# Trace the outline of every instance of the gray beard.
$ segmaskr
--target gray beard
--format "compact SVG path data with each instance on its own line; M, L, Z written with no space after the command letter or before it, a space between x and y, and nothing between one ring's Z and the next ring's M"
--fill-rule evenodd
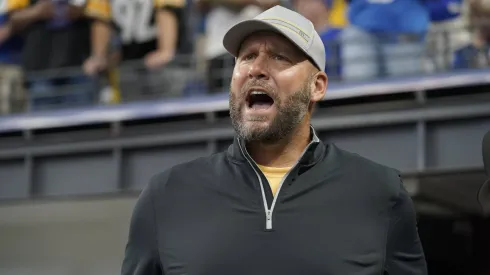
M293 133L293 131L303 120L309 109L310 100L311 100L309 89L310 87L311 79L309 79L300 90L295 93L285 100L284 104L275 97L274 102L278 111L269 128L261 128L247 127L243 121L242 108L242 104L237 102L236 93L230 93L230 115L233 127L239 138L248 143L251 142L258 142L268 144L276 143L279 141L290 138ZM265 121L267 118L256 117L258 121Z

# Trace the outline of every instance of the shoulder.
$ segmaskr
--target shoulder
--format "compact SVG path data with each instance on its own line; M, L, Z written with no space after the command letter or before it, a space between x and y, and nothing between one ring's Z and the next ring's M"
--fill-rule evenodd
M360 155L340 148L334 145L330 145L337 162L339 163L341 168L345 174L353 176L356 180L356 188L378 193L379 195L384 194L390 197L397 196L398 195L402 186L401 172L396 169L376 162Z
M151 179L148 187L154 191L163 191L164 189L173 188L173 185L177 184L182 185L186 185L200 182L195 179L212 176L216 174L219 167L223 167L227 161L227 159L224 152L220 152L209 156L201 157L175 165L161 172L154 175Z

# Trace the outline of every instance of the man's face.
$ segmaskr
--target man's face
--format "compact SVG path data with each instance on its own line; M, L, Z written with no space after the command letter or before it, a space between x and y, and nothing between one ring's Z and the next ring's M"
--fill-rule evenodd
M301 123L308 112L311 102L311 92L314 87L313 75L316 70L301 51L285 38L273 33L258 33L250 36L243 42L235 64L230 90L230 114L234 128L238 135L246 141L258 141L268 143L272 143L289 136L294 128Z

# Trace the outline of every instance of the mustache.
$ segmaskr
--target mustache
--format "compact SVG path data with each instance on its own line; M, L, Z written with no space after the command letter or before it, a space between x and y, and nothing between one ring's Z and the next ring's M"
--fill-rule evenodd
M259 87L265 90L270 97L275 100L277 99L277 94L275 90L265 81L263 80L254 79L246 82L243 86L240 93L243 98L246 98L248 90L253 87Z

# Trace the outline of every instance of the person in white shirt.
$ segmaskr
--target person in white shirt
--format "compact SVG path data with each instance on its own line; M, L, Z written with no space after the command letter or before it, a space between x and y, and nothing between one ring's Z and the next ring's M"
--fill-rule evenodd
M256 16L269 7L280 4L281 0L195 0L197 4L205 15L205 40L204 44L203 57L206 63L206 80L209 93L227 92L231 79L231 72L230 68L234 66L234 58L230 56L221 43L225 34L229 27L241 21L252 18Z

